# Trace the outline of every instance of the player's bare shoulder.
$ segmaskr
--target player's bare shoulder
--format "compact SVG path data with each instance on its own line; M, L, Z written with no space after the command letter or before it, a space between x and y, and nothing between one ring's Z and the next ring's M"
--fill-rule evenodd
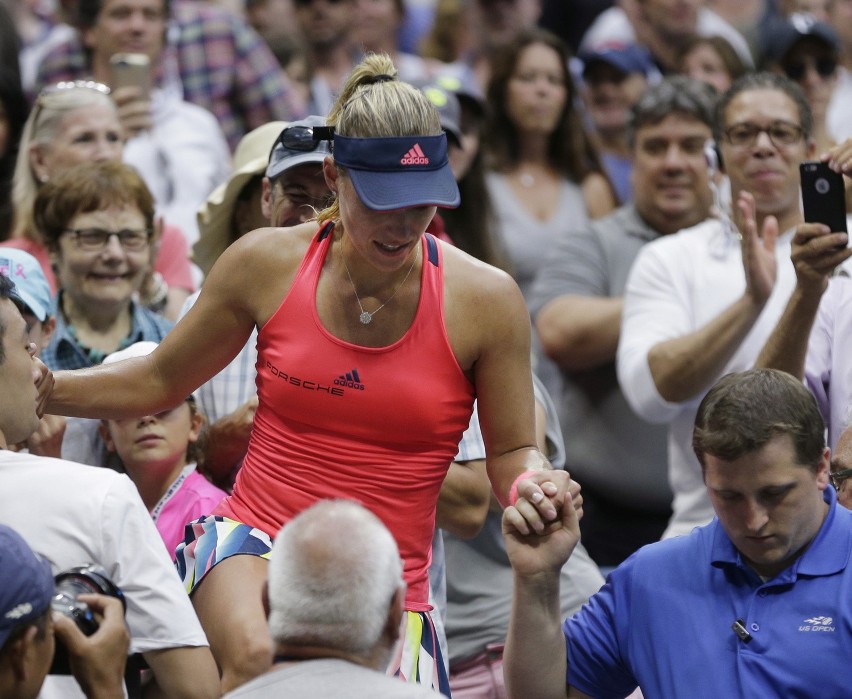
M289 289L311 241L318 229L315 221L289 228L260 228L246 234L229 246L216 262L204 282L204 288L229 300L229 303L239 303L245 306L256 320L267 317L278 307Z
M449 339L460 366L467 372L482 357L484 352L497 345L505 348L527 337L529 332L529 315L521 292L513 278L505 272L481 261L447 244L442 244L444 266L444 316Z
M311 241L317 232L317 225L314 221L291 227L271 227L256 229L244 235L228 249L241 257L243 262L250 261L258 266L272 265L281 273L292 267L295 271L305 254Z
M446 297L454 303L462 303L468 307L480 307L484 303L495 303L500 299L515 306L519 301L523 303L520 291L515 281L509 274L470 255L448 244L439 242L441 244L445 270L444 278Z

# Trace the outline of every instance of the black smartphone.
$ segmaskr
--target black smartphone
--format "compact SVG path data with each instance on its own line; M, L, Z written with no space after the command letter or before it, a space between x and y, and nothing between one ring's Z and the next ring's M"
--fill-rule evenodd
M822 223L828 226L832 232L847 232L845 189L842 175L830 169L826 163L822 162L807 161L800 164L800 173L804 220L809 223Z

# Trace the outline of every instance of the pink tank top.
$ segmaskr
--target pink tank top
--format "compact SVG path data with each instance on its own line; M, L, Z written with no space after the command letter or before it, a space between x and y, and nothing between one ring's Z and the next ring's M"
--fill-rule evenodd
M444 326L442 258L439 244L427 233L422 241L424 260L419 304L411 327L399 341L382 348L361 347L335 338L321 325L315 302L319 276L332 239L332 225L325 226L315 237L281 306L258 333L257 383L259 400L250 445L232 494L214 512L259 528L274 538L282 524L320 498L345 498L358 501L377 515L394 534L405 564L408 610L428 611L428 570L438 493L471 415L475 389L456 362Z

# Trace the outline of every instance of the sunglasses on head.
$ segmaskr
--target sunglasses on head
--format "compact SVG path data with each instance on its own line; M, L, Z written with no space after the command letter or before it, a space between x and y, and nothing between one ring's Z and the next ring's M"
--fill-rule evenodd
M43 109L46 103L50 102L53 96L73 90L78 90L83 89L109 96L111 91L108 86L99 82L90 80L75 80L71 81L61 81L55 84L48 85L43 88L38 95L35 102L31 118L32 124L38 124Z
M310 152L316 150L322 141L332 141L334 136L334 126L306 126L298 125L284 128L273 145L271 153L279 143L287 150L303 152Z
M75 80L71 81L63 81L50 85L45 86L38 95L42 96L75 89L87 89L107 95L109 95L111 91L107 85L93 80Z
M831 58L819 58L810 62L801 60L785 62L783 65L783 69L788 78L794 81L799 81L803 79L807 71L808 65L812 65L820 77L825 78L830 77L836 71L837 63L835 59Z

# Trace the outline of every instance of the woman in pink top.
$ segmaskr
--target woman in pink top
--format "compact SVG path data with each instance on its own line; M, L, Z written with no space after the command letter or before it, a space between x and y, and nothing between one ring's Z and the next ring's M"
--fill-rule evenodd
M227 364L258 327L258 408L248 454L232 495L209 517L194 524L196 538L188 540L178 564L193 589L193 601L222 672L225 692L269 669L272 646L260 601L268 564L269 539L291 513L318 499L343 496L359 500L381 517L400 543L410 588L398 674L448 693L443 662L429 641L435 638L424 583L438 492L477 396L487 451L486 469L495 493L505 503L517 501L517 527L534 535L555 519L565 497L580 497L566 474L550 470L535 441L528 312L517 286L509 276L424 233L438 206L457 206L458 194L437 112L424 94L396 78L396 71L388 56L368 55L350 76L327 120L335 132L312 126L288 135L294 146L313 151L320 139L334 138L334 148L323 164L325 180L337 199L318 219L289 229L259 228L230 246L211 269L197 303L150 355L90 370L57 373L47 407L50 412L117 419L152 413L174 405ZM293 652L310 658L309 648L294 645ZM416 636L424 652L409 651ZM407 653L420 662L406 663Z
M205 419L198 409L191 396L175 408L155 414L126 420L106 420L102 422L101 433L108 451L117 453L126 472L136 485L172 558L179 543L183 541L186 524L210 512L227 495L197 471L198 442ZM158 344L154 342L142 341L109 355L104 361L106 365L127 358L148 355Z

